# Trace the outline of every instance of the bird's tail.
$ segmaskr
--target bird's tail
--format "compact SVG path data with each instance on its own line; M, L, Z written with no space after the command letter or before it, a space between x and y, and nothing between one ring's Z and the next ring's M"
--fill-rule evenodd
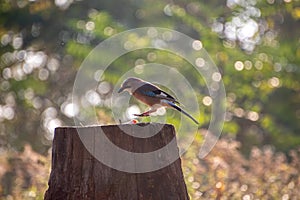
M189 114L181 108L174 103L169 101L167 102L168 104L169 105L180 112L184 114L192 120L198 125L199 125L199 122L195 119Z

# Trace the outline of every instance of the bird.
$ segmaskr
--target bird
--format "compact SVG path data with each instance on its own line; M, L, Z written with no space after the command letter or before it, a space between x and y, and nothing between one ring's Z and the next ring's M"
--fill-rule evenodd
M138 100L149 106L150 108L149 110L140 114L134 114L135 116L140 117L144 117L148 116L152 113L158 111L156 110L162 107L171 108L172 108L184 114L185 115L198 125L199 125L199 122L179 106L180 104L175 98L155 85L151 83L135 77L129 77L122 83L120 89L119 87L118 93L124 92L125 91L129 92L129 94L133 96Z

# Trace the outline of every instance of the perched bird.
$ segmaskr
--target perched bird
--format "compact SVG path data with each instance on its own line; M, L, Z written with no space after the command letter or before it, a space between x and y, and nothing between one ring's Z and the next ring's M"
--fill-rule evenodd
M143 117L148 116L152 113L158 111L156 110L162 107L167 107L175 109L180 112L184 114L192 120L197 124L199 124L200 123L196 120L189 114L177 105L179 102L173 97L167 93L163 91L158 87L150 83L145 81L138 78L130 77L123 82L120 89L119 88L118 93L125 91L129 92L132 95L137 99L149 106L151 106L149 110L143 113L139 114L135 114L135 116Z

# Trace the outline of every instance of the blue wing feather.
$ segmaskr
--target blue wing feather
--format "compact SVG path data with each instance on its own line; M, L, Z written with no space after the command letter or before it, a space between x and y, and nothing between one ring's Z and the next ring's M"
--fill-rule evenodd
M142 94L152 97L155 97L157 95L152 91L141 91Z
M139 92L144 95L151 97L156 97L162 99L167 99L174 102L179 103L174 97L167 93L163 91L159 88L151 84L146 83L137 89L136 92Z

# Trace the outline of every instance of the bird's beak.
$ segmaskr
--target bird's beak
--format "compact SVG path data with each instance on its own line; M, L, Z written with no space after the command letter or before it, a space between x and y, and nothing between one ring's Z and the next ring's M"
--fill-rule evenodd
M129 87L126 87L122 86L118 91L118 93L124 92L123 91L127 88Z

